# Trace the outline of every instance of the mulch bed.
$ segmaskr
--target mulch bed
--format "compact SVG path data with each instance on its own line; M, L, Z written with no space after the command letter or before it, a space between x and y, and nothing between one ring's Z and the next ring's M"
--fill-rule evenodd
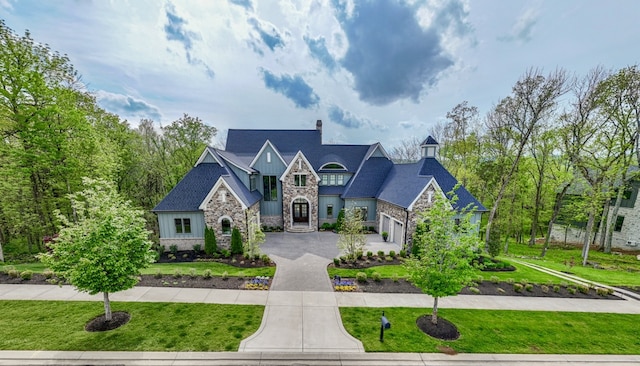
M423 315L416 320L416 323L420 330L432 337L443 340L455 340L459 338L460 334L455 325L447 320L438 316L437 324L433 324L431 321L431 315Z
M120 311L116 312L112 312L112 320L107 322L104 314L103 314L89 321L85 326L85 330L89 332L100 332L112 330L116 329L128 323L131 317L129 313Z

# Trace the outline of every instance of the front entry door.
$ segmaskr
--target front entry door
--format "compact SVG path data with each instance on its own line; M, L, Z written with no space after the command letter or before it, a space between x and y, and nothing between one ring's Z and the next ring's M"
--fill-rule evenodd
M309 219L308 209L310 205L306 202L303 203L295 202L293 204L293 221L296 223L308 223Z

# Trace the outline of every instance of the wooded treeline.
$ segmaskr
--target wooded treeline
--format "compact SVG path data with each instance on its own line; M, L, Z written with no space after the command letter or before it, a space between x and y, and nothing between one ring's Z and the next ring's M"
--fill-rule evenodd
M457 105L447 114L445 122L435 126L430 133L440 142L440 161L488 210L484 234L487 249L496 253L501 249L508 250L506 237L533 244L536 238L545 238L546 251L552 223L562 215L570 222L586 221L583 261L587 259L589 245L594 238L591 234L599 230L604 233L597 244L606 252L611 251L611 238L620 204L632 181L637 178L640 155L638 136L640 129L640 71L636 64L619 70L608 70L597 66L586 75L572 75L563 69L548 73L535 69L527 70L513 87L510 94L501 100L484 116L466 101ZM396 161L410 161L418 158L420 139L416 138L404 142L391 153Z
M148 212L184 175L216 134L216 128L207 125L198 118L186 115L163 128L149 120L141 120L138 128L132 128L127 122L99 107L94 96L87 91L69 59L32 39L28 32L22 36L16 34L0 20L0 245L12 253L35 252L43 249L43 238L56 234L59 227L54 214L56 209L73 218L72 206L67 195L81 190L82 177L101 178L114 182L121 194ZM157 223L154 216L149 212L148 222L151 229Z

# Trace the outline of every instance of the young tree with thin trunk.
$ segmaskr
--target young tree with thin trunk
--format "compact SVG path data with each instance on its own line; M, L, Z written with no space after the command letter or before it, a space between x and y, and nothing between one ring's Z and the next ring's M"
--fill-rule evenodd
M148 239L149 232L145 229L144 212L132 207L129 201L122 199L111 183L103 180L83 179L85 190L70 196L77 214L77 221L63 215L57 215L63 227L51 246L51 251L40 255L40 260L60 277L66 280L80 291L92 294L103 293L105 314L106 321L111 321L112 317L109 294L131 288L137 283L140 270L154 261L154 253L151 249L151 243Z
M438 317L438 300L442 297L455 295L473 278L475 271L472 262L481 244L478 238L478 226L472 223L473 208L469 206L456 211L457 197L453 191L447 194L448 200L443 194L438 195L433 204L427 211L421 213L420 230L415 231L420 234L414 236L412 245L417 246L418 255L407 259L404 265L409 275L409 280L424 292L434 298L433 309L431 316L431 322L437 325ZM455 222L459 218L459 225Z
M344 219L339 230L339 236L337 244L338 248L344 253L348 260L353 261L357 258L358 253L362 252L366 243L366 239L363 233L363 224L362 217L359 211L353 208L344 209Z

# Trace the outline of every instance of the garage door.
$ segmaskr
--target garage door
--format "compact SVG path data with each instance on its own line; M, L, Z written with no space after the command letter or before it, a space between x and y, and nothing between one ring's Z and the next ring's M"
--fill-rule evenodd
M381 232L385 232L390 233L390 228L389 223L390 225L390 221L389 217L385 216L383 216L383 218Z
M394 231L393 235L394 237L393 239L394 243L398 244L402 244L403 230L403 226L400 222L394 221Z

